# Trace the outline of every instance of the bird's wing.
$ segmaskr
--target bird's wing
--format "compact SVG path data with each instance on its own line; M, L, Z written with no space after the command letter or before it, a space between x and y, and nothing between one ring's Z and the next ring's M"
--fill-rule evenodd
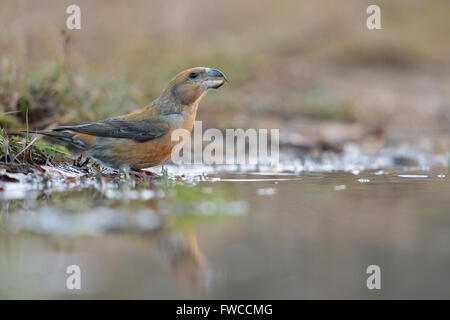
M133 139L138 142L143 142L157 138L165 134L169 131L169 125L167 121L161 119L132 121L130 120L119 118L113 118L105 120L99 121L81 125L71 126L61 126L52 130L57 131L62 131L67 130L102 137Z

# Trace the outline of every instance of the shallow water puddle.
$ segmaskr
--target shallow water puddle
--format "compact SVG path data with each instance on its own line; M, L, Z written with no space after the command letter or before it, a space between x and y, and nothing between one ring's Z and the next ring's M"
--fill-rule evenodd
M139 183L117 179L86 179L78 181L62 178L58 180L10 184L1 191L0 239L0 297L31 298L250 298L371 298L375 294L365 288L367 266L375 264L381 267L383 288L375 297L389 298L450 297L450 284L447 275L450 264L450 186L446 167L437 167L427 170L412 168L368 168L352 165L346 171L322 170L311 172L281 168L270 172L268 168L252 168L246 171L238 167L219 168L209 167L183 168L168 166L169 176ZM73 264L80 266L83 276L81 291L66 290L66 267Z
M244 179L234 178L222 178L218 181L229 182L267 182L269 181L273 182L280 181L284 181L301 180L301 178L268 178L254 179L248 178Z

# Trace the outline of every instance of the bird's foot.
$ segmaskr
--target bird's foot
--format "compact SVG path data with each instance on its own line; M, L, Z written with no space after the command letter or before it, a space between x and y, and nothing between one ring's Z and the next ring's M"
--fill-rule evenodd
M91 158L87 157L86 156L85 161L81 161L83 160L83 156L81 153L80 156L76 159L74 159L73 165L80 168L84 167L89 163L90 159Z

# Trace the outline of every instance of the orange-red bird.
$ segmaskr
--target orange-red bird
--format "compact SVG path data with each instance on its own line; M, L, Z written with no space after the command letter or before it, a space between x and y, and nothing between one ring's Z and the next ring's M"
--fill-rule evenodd
M168 84L159 97L145 107L133 113L86 124L70 126L61 126L49 131L36 131L36 133L53 137L70 143L84 151L104 165L117 169L130 169L137 170L154 166L164 163L170 158L172 150L180 141L172 141L171 134L174 130L182 128L191 133L197 111L198 105L209 89L216 89L223 85L227 79L222 72L216 69L203 67L196 67L184 71L175 76Z

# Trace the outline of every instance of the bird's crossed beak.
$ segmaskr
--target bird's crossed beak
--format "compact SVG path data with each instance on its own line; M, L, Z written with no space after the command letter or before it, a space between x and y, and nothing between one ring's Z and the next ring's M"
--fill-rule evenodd
M208 89L212 88L216 89L222 86L225 82L226 81L228 81L225 75L220 71L216 69L209 69L203 81L204 86Z

